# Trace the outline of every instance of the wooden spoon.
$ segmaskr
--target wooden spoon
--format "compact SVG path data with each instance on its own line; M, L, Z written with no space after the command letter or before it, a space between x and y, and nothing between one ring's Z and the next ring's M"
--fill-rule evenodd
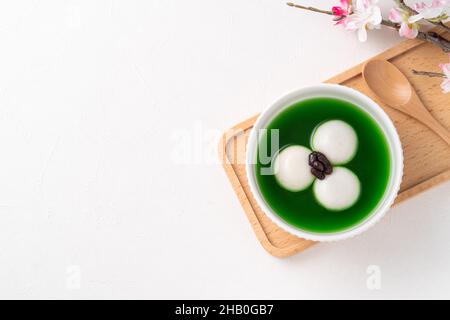
M391 63L385 60L371 60L364 65L362 74L365 81L374 94L385 103L391 107L404 113L412 117L421 122L436 133L450 145L450 132L439 123L430 113L423 104L416 92L404 74L395 66Z

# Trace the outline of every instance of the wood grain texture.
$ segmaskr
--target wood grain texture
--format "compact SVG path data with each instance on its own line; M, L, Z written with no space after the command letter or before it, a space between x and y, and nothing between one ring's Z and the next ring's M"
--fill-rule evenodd
M450 179L450 148L440 137L421 123L403 113L386 106L369 90L362 77L361 73L364 62L326 81L328 83L338 83L355 89L369 96L383 108L393 121L400 136L403 147L405 160L404 176L400 192L396 200L396 204ZM297 237L288 233L277 226L265 215L257 204L251 193L246 177L245 162L245 151L249 132L257 118L255 116L231 128L224 136L219 146L219 153L225 170L258 239L266 250L271 254L278 257L287 257L302 251L314 244L314 242ZM373 58L389 60L405 73L422 101L437 121L446 128L450 128L450 95L442 94L440 86L441 80L411 74L411 68L434 71L439 64L448 60L448 56L439 49L431 44L416 40L409 40L398 45Z

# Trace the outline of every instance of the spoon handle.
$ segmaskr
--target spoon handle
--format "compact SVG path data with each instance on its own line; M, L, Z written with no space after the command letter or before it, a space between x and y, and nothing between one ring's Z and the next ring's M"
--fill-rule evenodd
M431 116L430 117L430 118L426 120L422 119L420 120L431 129L450 145L450 132L439 123L436 119Z
M450 131L440 124L430 113L423 104L421 100L415 92L413 98L410 102L406 109L410 111L414 110L414 114L406 112L428 127L442 138L446 142L450 145Z

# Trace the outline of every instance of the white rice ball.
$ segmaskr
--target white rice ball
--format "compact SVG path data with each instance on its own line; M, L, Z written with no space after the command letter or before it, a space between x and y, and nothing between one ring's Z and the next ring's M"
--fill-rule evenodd
M346 209L354 205L358 199L360 194L360 182L357 176L351 171L343 167L335 167L332 174L327 176L324 180L316 180L313 187L315 196L318 202L327 209L337 211Z
M297 145L291 146L284 149L276 156L274 164L276 181L284 188L294 192L304 190L312 184L314 177L311 172L311 168L308 162L308 157L311 152L308 148Z
M331 120L320 125L314 132L311 143L313 150L323 153L329 160L333 164L343 164L349 162L355 155L358 144L358 139L355 130L350 125L343 121L339 120Z

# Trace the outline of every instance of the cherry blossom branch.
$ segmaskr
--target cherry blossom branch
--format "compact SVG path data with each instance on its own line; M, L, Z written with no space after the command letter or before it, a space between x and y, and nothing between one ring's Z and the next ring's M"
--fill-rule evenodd
M417 38L434 44L441 48L444 52L449 53L450 51L450 41L444 38L438 34L434 32L429 32L427 33L423 32L419 32Z
M430 77L445 78L446 78L445 74L436 72L418 71L413 69L412 72L413 74L418 75L426 76Z
M434 44L442 49L446 53L450 52L450 41L446 39L440 35L434 32L425 32L419 31L417 38ZM287 3L288 6L300 9L329 15L333 15L333 11L324 10L313 7L308 6L304 6L290 2ZM383 19L381 23L383 25L397 30L400 28L399 24L391 22L391 21Z
M404 1L405 0L394 0L398 6L400 8L407 11L408 12L413 15L416 15L417 13L416 11L407 5L406 4Z
M439 21L439 25L447 31L450 32L450 27L445 24L445 23L441 21L440 23Z
M407 12L412 15L416 15L419 13L404 2L404 0L394 0L398 6L400 8L407 11ZM437 22L438 21L432 21L428 19L425 19L426 21L442 28L449 32L450 32L450 27L445 24L441 21Z
M290 2L287 3L288 6L296 8L314 12L319 13L330 15L333 15L333 12L328 10L324 10L309 6L304 6ZM380 23L388 27L399 29L400 26L397 24L387 20L384 20Z
M318 13L321 13L329 15L333 15L333 12L328 10L324 10L313 7L308 6L304 6L297 4L293 4L295 3L288 2L287 5L293 7L301 9Z

